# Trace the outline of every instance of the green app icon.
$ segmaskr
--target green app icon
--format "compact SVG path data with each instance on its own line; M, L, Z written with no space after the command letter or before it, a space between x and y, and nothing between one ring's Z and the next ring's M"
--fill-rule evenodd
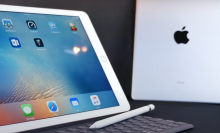
M32 107L30 104L23 104L22 106L21 104L21 109L23 113L24 116L27 117L35 115L34 114Z

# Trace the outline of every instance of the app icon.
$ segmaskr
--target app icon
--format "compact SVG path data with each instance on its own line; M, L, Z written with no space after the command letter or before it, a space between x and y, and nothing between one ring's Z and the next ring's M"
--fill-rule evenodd
M26 22L29 29L36 30L37 28L36 23L35 22L31 20L27 20Z
M59 110L57 105L55 101L48 101L47 104L49 111L53 113L54 112L58 112Z
M75 25L73 23L69 22L68 24L71 31L77 31L77 29Z
M9 19L2 19L2 23L5 28L8 29L13 29L13 25L11 20Z
M34 38L34 41L37 47L44 47L44 45L41 39L39 38Z
M71 98L69 99L71 104L73 108L78 108L80 106L79 102L77 98Z
M23 104L22 106L21 104L21 109L23 113L24 116L27 117L35 115L34 114L32 107L30 104Z
M10 38L9 39L9 40L11 44L12 47L16 48L20 48L21 46L21 45L18 38L12 37Z
M49 21L48 23L50 27L51 30L58 30L58 27L57 27L55 22Z
M101 105L101 103L97 95L93 95L91 96L90 97L90 98L94 106Z

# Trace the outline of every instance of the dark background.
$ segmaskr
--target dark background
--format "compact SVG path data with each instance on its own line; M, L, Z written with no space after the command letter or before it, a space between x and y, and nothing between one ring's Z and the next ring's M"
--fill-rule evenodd
M131 90L132 72L133 50L134 33L135 11L135 6L136 0L0 0L0 4L14 5L25 6L60 9L85 11L89 16L97 33L104 48L110 61L122 87L128 99L131 99Z
M154 111L144 114L152 117L156 117L165 119L169 119L177 121L181 121L193 124L196 128L183 133L220 133L220 105L218 104L197 103L171 102L140 101L131 101L131 92L132 74L133 52L134 31L135 17L135 6L136 0L0 0L0 4L16 5L23 6L50 8L73 10L78 10L85 11L89 16L99 37L104 48L115 71L118 78L127 97L130 101L131 109L133 109L144 106L148 104L152 103L157 107Z

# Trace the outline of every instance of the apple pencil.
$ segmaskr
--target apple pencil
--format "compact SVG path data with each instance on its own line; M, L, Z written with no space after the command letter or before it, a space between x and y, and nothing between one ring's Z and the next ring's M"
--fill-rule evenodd
M124 120L138 115L151 111L155 109L155 106L152 104L145 106L131 111L127 112L111 117L95 122L94 124L90 126L90 129L97 129L113 124Z

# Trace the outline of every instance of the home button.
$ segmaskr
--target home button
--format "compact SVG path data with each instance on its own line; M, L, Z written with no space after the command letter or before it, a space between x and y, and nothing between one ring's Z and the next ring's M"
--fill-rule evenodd
M108 61L107 60L105 56L101 56L101 60L104 62Z

